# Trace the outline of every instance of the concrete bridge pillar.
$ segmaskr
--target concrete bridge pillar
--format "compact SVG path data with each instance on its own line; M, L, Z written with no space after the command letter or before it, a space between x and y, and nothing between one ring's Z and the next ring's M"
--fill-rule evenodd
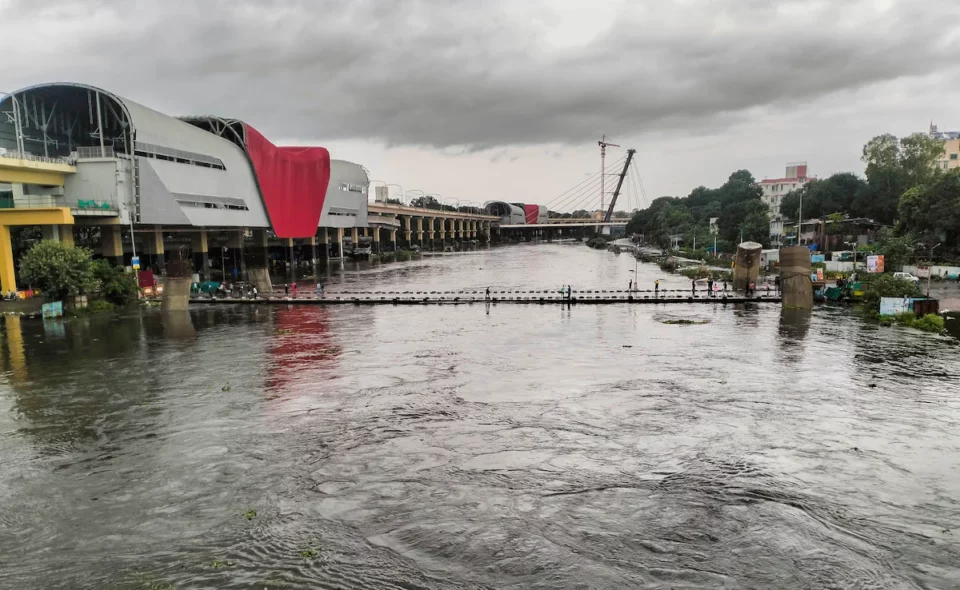
M198 271L203 281L210 281L210 270L207 232L204 228L191 234L191 244L193 264Z
M334 253L337 258L342 258L343 252L344 228L336 228L335 237L335 249Z
M161 274L165 272L165 253L163 241L162 229L160 227L147 231L143 234L146 253L151 255Z
M323 259L327 259L329 256L329 241L327 228L319 228L316 240L318 247L318 251Z
M359 242L359 231L357 227L353 227L351 231L351 235L352 245L354 248Z
M290 281L296 281L296 262L294 254L294 242L292 238L288 238L281 241L285 250L288 265L287 276Z
M237 230L226 230L227 236L226 247L231 251L229 258L230 265L224 267L224 280L233 279L233 269L236 268L237 272L237 278L244 281L246 267L245 263L244 240L244 228Z
M381 229L378 227L372 227L368 230L372 232L373 242L372 246L375 253L381 253L381 238L380 240L381 233Z
M115 263L117 265L122 267L124 263L121 226L112 225L110 226L101 226L101 255Z
M435 238L434 229L434 223L435 219L431 217L426 218L428 228L427 233L427 238L429 242L431 250L432 249L432 245Z
M267 229L255 229L253 232L253 245L255 266L262 265L263 268L270 269L269 258L269 237Z
M43 240L53 240L61 243L68 247L74 247L73 226L67 225L42 225L41 227Z
M392 228L389 232L391 247L392 251L397 251L397 230ZM407 231L407 238L409 242L409 237L410 231Z
M311 263L312 273L315 278L318 274L318 264L317 243L317 239L315 236L307 239L307 243L310 247L311 257Z

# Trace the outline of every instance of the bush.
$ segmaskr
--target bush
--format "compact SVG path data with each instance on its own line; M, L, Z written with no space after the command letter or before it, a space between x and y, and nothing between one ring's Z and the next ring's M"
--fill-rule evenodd
M606 249L608 243L613 239L601 234L600 234L587 241L587 245L592 248L599 249Z
M912 281L896 278L891 274L883 274L881 275L867 275L862 278L864 285L864 294L862 302L864 311L868 314L874 314L879 313L880 305L880 299L884 297L917 297L921 295L920 287Z
M927 314L922 317L914 321L913 326L915 328L929 332L940 333L944 331L944 319L938 315L932 314Z
M113 305L125 305L133 302L138 299L139 290L134 275L125 273L123 269L110 263L106 260L101 259L92 262L92 272L96 285L95 289L106 301Z
M44 240L35 244L22 258L20 264L20 275L23 281L37 289L50 301L62 300L67 297L87 293L95 284L92 271L91 251L81 247L68 247L57 241Z
M97 312L108 311L114 309L115 305L109 301L102 299L96 299L98 300L93 300L88 303L87 310L91 312Z

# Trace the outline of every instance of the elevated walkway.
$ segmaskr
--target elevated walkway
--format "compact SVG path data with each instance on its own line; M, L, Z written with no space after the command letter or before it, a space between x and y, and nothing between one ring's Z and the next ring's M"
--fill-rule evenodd
M9 151L0 153L0 183L21 184L32 184L46 186L64 186L66 175L77 173L77 167L63 158L51 158Z

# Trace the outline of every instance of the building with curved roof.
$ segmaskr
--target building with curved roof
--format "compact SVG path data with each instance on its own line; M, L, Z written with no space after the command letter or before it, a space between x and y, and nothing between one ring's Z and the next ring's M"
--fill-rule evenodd
M84 208L115 212L124 223L210 227L270 228L277 238L307 238L315 235L324 212L331 186L339 193L342 186L353 186L355 198L337 203L339 227L354 227L365 218L367 179L362 166L345 162L336 165L343 178L331 178L332 165L329 152L323 147L278 147L246 122L215 117L174 118L91 85L64 83L33 85L0 98L0 112L16 112L17 117L0 117L0 149L66 159L77 163L77 173L66 179L61 202L79 212Z

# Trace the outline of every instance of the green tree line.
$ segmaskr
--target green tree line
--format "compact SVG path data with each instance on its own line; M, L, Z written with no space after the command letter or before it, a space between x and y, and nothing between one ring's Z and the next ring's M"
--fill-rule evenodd
M850 172L841 172L822 179L815 179L786 195L781 202L779 212L788 220L798 220L802 200L802 214L805 219L829 217L837 221L850 218L867 218L887 226L878 236L878 241L901 261L926 254L933 245L942 244L937 254L947 258L960 257L960 169L942 170L937 163L944 155L943 141L924 133L916 133L902 138L887 134L874 137L863 146L861 157L865 167L863 176ZM696 187L686 198L662 197L654 200L650 207L635 214L627 228L628 233L644 234L647 241L666 247L670 245L670 235L681 235L685 245L689 246L695 234L699 245L707 246L713 239L708 235L710 217L719 217L719 240L728 252L739 240L743 229L743 239L769 244L768 210L760 199L761 191L747 170L735 171L720 188Z

